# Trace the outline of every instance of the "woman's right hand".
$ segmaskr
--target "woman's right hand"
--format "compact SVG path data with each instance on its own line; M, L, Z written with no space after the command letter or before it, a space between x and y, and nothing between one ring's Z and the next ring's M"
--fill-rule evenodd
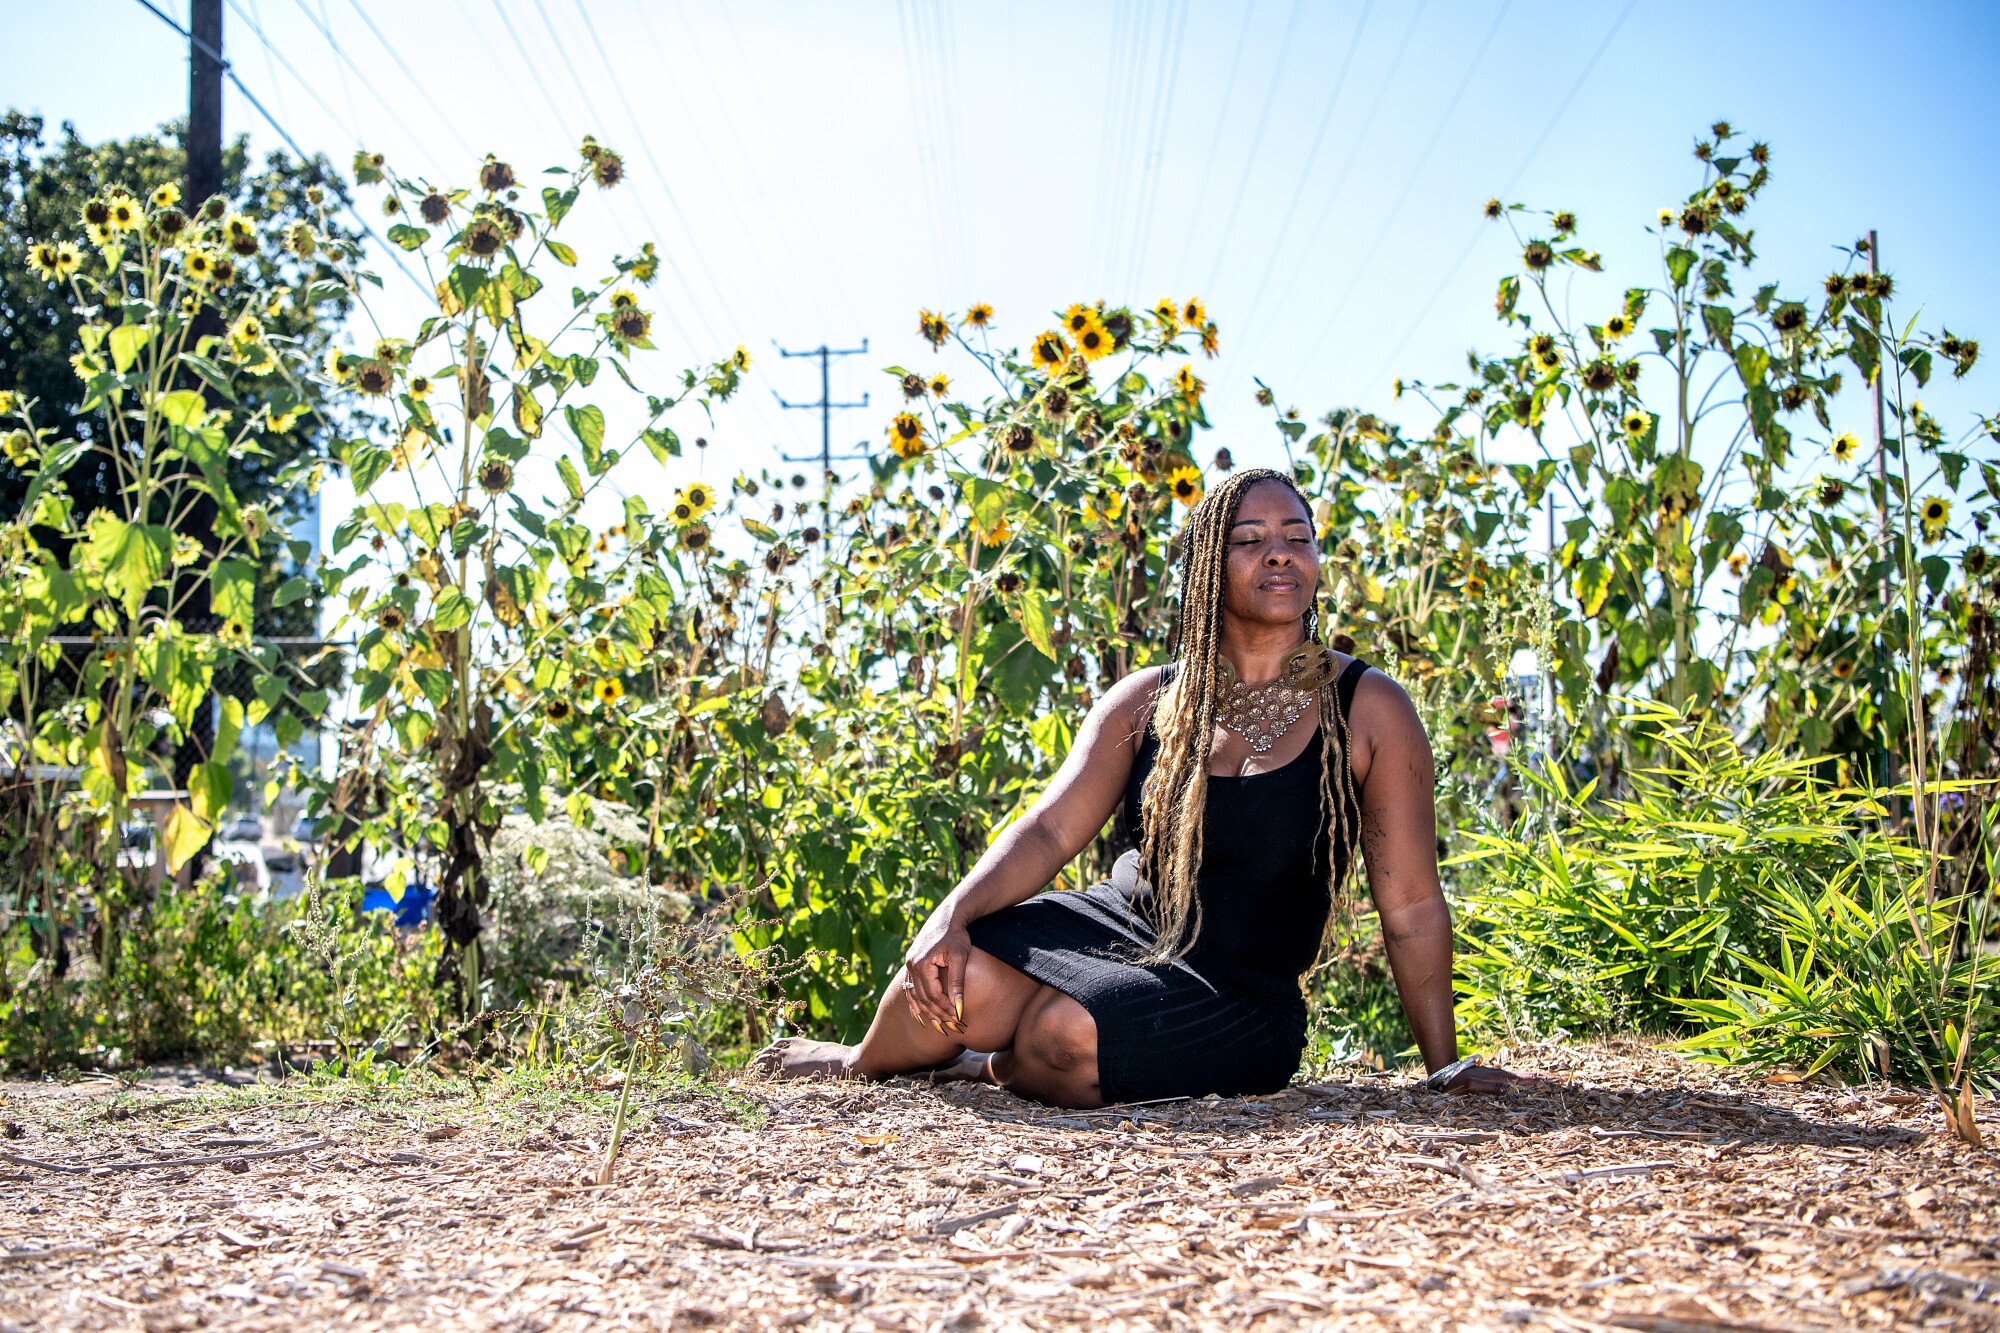
M963 999L966 966L972 948L968 931L956 921L948 904L940 904L917 934L906 953L903 993L918 1021L953 1036L964 1032Z

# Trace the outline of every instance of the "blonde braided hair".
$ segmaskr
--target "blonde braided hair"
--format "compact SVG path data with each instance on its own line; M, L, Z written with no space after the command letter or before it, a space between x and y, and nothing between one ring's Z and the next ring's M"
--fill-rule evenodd
M1217 714L1228 537L1248 488L1264 481L1280 482L1296 496L1309 516L1312 508L1289 475L1257 467L1237 473L1207 492L1189 514L1183 530L1178 622L1173 637L1176 668L1173 680L1154 697L1151 717L1160 744L1141 801L1140 867L1154 888L1152 914L1157 943L1143 961L1160 963L1182 958L1194 945L1201 925L1196 883L1202 855L1210 754ZM1335 922L1333 906L1341 901L1341 846L1355 847L1359 799L1346 758L1351 738L1337 705L1337 676L1316 690L1321 743L1318 807L1320 827L1331 815L1332 837L1327 867L1329 908L1319 951L1323 959ZM1303 627L1309 640L1318 635L1317 588Z

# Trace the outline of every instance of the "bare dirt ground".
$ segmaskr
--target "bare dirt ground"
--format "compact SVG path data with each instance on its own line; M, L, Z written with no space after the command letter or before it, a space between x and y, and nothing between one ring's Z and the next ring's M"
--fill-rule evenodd
M1437 1096L1367 1073L1262 1098L1058 1113L982 1087L729 1081L634 1091L635 1118L612 1187L592 1185L609 1132L611 1094L519 1079L195 1089L163 1076L126 1090L113 1083L4 1085L0 1113L0 1329L583 1328L587 1326L886 1329L1375 1327L1693 1330L1984 1327L2000 1323L2000 1175L1993 1155L1944 1137L1936 1108L1907 1092L1765 1083L1632 1045L1517 1049L1509 1063L1561 1076L1562 1085L1496 1100Z

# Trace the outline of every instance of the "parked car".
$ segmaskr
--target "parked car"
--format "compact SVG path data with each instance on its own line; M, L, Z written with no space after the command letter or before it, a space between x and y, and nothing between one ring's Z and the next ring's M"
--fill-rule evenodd
M230 819L224 823L217 834L222 841L261 843L265 835L261 819L255 814L246 812Z

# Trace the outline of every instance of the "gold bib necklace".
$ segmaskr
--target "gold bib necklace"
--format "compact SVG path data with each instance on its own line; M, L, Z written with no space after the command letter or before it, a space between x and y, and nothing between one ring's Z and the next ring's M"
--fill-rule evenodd
M1242 736L1256 754L1266 754L1316 700L1318 691L1335 678L1336 670L1332 651L1319 641L1309 639L1285 655L1278 678L1255 685L1246 685L1238 679L1229 658L1219 655L1217 719L1222 725Z

